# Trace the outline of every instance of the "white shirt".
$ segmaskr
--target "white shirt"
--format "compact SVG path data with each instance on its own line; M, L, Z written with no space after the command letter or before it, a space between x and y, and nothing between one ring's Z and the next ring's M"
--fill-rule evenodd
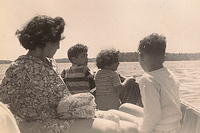
M145 74L144 75L140 81L139 84L141 90L142 100L144 107L144 117L142 125L141 123L140 132L143 133L150 133L154 131L167 131L175 129L180 128L180 121L182 117L180 107L179 90L178 92L179 86L179 85L170 71L166 68L162 68Z
M18 127L14 117L7 107L3 104L0 102L0 133L20 133L20 131Z

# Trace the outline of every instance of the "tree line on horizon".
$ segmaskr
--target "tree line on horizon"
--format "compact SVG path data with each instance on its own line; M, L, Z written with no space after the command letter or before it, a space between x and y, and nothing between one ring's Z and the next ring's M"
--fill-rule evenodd
M177 61L192 60L200 60L200 53L166 53L166 61ZM121 52L119 56L119 61L122 62L137 62L138 60L138 56L137 52ZM67 58L59 58L61 59L56 59L56 61L57 63L61 63L70 62ZM13 61L9 60L0 60L0 64L9 64ZM89 62L95 62L96 60L96 58L88 58Z
M166 53L166 59L164 60L169 61L177 61L192 60L200 60L200 53ZM138 56L137 52L124 52L120 53L119 61L120 60L122 62L137 62L138 60Z
M166 61L177 61L192 60L200 60L200 53L166 53ZM122 62L137 62L138 60L138 56L137 52L121 52L119 56L119 61ZM59 63L70 62L67 58L64 58L60 59L56 59L56 62ZM95 62L96 60L96 58L89 58L88 61L91 62Z

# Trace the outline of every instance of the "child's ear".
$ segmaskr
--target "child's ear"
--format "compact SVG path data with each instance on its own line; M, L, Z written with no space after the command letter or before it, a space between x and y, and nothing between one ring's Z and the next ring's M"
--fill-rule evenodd
M162 64L164 62L166 58L166 54L161 57L162 60Z
M163 58L164 62L165 61L167 57L166 54L165 54Z
M166 56L164 55L160 56L158 56L157 59L158 62L163 63L164 63Z
M72 59L72 63L76 63L76 59L78 58L75 57L70 58Z

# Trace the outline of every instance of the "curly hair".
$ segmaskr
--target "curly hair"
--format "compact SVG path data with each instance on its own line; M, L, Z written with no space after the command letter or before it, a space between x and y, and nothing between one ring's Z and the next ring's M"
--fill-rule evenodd
M102 69L106 66L108 66L114 63L120 62L119 61L119 54L120 52L114 49L108 49L104 50L101 50L100 53L98 53L96 60L96 66L100 69Z
M78 57L81 53L86 52L88 52L88 47L85 45L81 44L77 44L69 48L67 53L68 55L68 59L72 62L73 62L72 59L72 57Z
M34 50L37 47L41 48L45 47L46 43L49 42L56 42L62 40L61 34L63 33L65 24L64 19L60 17L51 18L51 17L44 15L40 15L33 17L29 23L21 30L17 30L16 33L17 36L21 45L26 49L30 50Z
M165 55L166 43L166 37L163 36L156 33L153 33L151 34L143 39L144 40L141 40L139 44L138 51L141 53L145 53L151 55Z

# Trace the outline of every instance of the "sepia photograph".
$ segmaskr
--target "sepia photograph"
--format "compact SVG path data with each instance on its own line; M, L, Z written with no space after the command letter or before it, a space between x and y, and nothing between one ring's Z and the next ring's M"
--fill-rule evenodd
M0 0L0 133L200 133L200 0Z

